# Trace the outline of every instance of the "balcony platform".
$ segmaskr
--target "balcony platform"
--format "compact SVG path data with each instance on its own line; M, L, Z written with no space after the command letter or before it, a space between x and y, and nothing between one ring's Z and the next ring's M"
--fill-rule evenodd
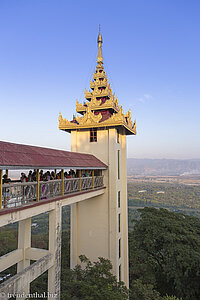
M46 199L41 200L37 202L36 201L32 201L25 205L14 207L3 208L0 212L0 227L17 222L18 222L27 218L27 216L32 217L36 216L40 214L54 210L57 203L62 207L76 203L82 201L89 199L94 198L97 196L104 194L105 190L105 186L100 186L102 187L98 187L66 194L62 196L58 196Z

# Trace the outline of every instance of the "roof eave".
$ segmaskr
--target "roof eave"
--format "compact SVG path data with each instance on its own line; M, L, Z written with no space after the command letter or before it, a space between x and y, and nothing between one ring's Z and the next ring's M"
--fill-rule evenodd
M87 129L93 128L112 127L122 126L125 127L128 136L129 135L136 135L137 133L135 129L133 129L129 128L126 124L121 122L114 124L104 124L104 122L95 124L87 125L89 124L83 125L78 125L75 127L69 127L59 126L59 129L70 133L72 130Z
M105 170L108 168L106 167L95 167L89 166L91 167L81 166L35 166L31 165L27 166L21 165L1 165L0 168L0 170L6 170L4 169L13 170L30 169L49 169L69 169L86 170Z

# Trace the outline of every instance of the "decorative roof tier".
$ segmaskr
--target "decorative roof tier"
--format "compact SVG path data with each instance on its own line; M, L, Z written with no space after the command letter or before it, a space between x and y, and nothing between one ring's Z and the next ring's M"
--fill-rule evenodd
M112 87L111 89L110 84L109 84L105 87L102 85L98 86L94 86L94 90L90 92L87 91L87 89L85 89L85 97L87 100L91 100L92 96L94 96L96 98L100 98L105 97L110 98L112 95ZM95 81L94 82L95 84Z
M77 99L76 106L76 111L79 113L83 114L86 110L87 107L91 107L89 108L93 111L97 110L112 109L116 111L117 113L120 109L120 108L118 104L118 98L115 99L115 96L113 95L112 94L111 98L106 100L106 101L103 99L97 100L96 97L92 96L91 101L86 102L83 104L79 103Z
M69 132L73 130L82 129L92 128L111 127L116 127L121 126L126 129L126 134L136 134L136 121L133 123L131 119L131 113L130 109L126 114L123 113L123 109L119 107L118 100L113 93L106 74L103 64L102 46L103 40L99 29L99 33L97 41L98 43L98 50L96 71L93 74L93 81L90 81L90 85L91 91L87 91L85 88L85 97L86 101L82 104L77 99L76 106L76 111L82 115L82 116L73 117L73 121L68 121L67 119L63 119L61 112L59 118L59 129Z

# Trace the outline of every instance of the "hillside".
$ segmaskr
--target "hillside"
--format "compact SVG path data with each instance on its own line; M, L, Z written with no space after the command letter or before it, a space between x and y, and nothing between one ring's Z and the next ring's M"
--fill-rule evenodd
M127 172L129 176L132 175L166 175L200 175L200 159L183 160L173 159L142 159L128 158L127 161Z

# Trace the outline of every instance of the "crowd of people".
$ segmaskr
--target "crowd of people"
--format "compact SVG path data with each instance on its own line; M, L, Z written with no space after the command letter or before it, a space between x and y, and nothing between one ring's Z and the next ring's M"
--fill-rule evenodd
M19 180L11 180L5 173L3 176L3 184L14 182L23 182L21 183L28 182L32 182L37 181L37 174L36 170L32 171L31 169L28 174L27 176L23 171L21 174L21 176ZM43 172L43 170L40 170L39 175L39 180L42 181L47 181L52 180L61 179L61 171L57 173L54 171L49 171ZM78 170L74 171L75 170L71 170L68 172L64 172L64 178L78 178L79 176ZM81 177L91 177L92 175L92 171L82 170L81 173Z
M22 182L20 183L32 182L36 182L37 180L37 170L30 170L27 174L27 175L23 172L22 171L20 179L16 180L12 180L8 177L8 173L4 174L3 177L2 183L4 184ZM39 179L40 181L44 181L57 180L62 179L62 172L50 171L43 172L43 170L40 170L39 175ZM10 198L11 197L10 192L10 185L6 186L3 186L2 193L3 191L4 201L4 208L7 207L7 202ZM80 172L79 174L79 170L73 171L75 170L71 170L67 172L64 172L64 179L73 178L79 178ZM29 188L33 189L32 185L22 185L23 195L23 199L24 199L30 190ZM81 177L92 177L92 171L90 170L81 170ZM97 176L101 175L101 171L97 170L95 172L95 176ZM45 194L41 199L46 199L46 198ZM45 188L45 185L43 185L43 188Z
M57 173L53 171L48 171L44 173L43 170L40 170L39 175L40 181L47 181L52 180L61 179L61 171ZM23 182L33 182L37 180L36 175L37 175L35 170L33 171L29 171L28 175L24 174L26 173L21 173L20 181ZM64 172L64 178L78 178L79 176L78 171L71 170L68 172ZM87 171L83 172L82 171L82 177L88 177L92 176L92 173Z

